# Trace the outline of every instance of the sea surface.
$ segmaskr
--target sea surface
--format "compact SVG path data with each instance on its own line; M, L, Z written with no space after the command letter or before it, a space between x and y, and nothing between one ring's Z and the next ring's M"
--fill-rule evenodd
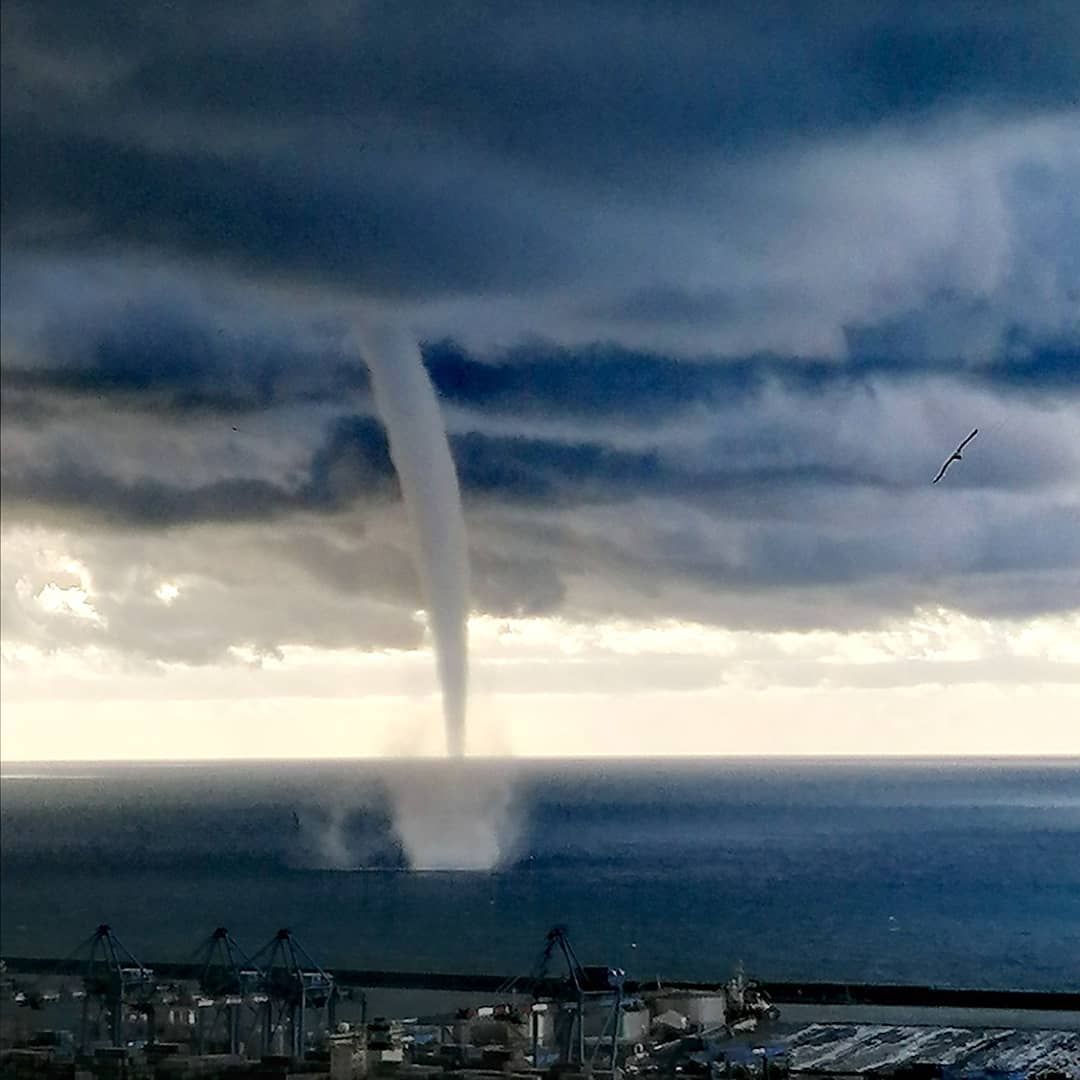
M143 962L189 959L215 927L225 924L250 954L286 925L322 966L526 974L531 970L549 926L564 923L582 962L618 965L636 978L723 979L738 965L764 980L841 980L1038 989L1080 989L1080 760L1024 761L704 760L471 763L414 762L3 766L0 792L0 955L66 956L104 921ZM409 857L437 865L439 852L456 843L465 852L497 842L500 860L492 870L411 870Z

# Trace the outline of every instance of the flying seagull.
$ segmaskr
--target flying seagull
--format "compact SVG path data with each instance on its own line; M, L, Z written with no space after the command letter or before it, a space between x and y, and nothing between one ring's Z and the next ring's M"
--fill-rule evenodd
M961 450L979 433L977 427L965 438L952 454L944 463L932 483L935 484L941 480L952 462L962 460Z

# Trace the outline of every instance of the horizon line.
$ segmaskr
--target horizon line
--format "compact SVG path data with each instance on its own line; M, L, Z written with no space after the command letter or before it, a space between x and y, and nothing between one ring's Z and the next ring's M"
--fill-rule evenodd
M1080 764L1080 747L1075 752L1035 751L1028 753L1003 753L985 752L912 754L899 752L869 752L805 754L777 753L689 754L560 755L554 754L467 754L459 758L434 754L341 756L276 756L244 757L210 756L166 758L0 758L0 771L10 766L27 767L135 765L184 767L212 764L256 765L309 764L460 763L562 762L572 764L599 762L635 763L652 762L664 763L722 761L731 762L861 762L867 761L940 763L977 761L990 762L1074 761Z

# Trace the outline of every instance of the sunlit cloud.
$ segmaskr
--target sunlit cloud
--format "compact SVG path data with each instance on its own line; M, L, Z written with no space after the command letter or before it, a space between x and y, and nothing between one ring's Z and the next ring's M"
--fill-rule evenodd
M101 624L104 620L91 604L86 591L74 586L63 588L54 583L50 582L36 595L35 599L42 609L51 614L63 614Z
M179 596L181 591L178 585L172 582L164 581L155 590L154 595L167 606L171 605Z

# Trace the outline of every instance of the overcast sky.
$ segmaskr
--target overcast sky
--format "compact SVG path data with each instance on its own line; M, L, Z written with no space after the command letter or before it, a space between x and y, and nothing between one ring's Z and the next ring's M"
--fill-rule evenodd
M416 337L442 401L465 504L473 576L471 747L474 753L1080 753L1080 193L1080 6L1074 2L609 4L75 3L7 0L3 6L2 755L6 758L368 755L442 751L440 705L405 516L359 342L368 323L396 319ZM972 427L980 433L938 486L929 481Z

